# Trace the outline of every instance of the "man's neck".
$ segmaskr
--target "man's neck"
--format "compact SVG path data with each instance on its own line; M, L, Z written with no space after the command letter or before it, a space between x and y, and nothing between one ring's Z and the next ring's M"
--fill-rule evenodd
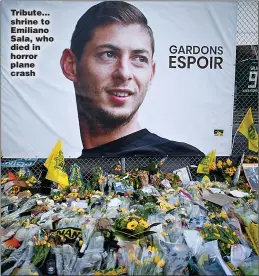
M100 128L96 129L93 130L87 122L80 122L81 140L82 138L83 148L85 149L89 149L97 147L108 143L133 133L137 131L141 130L141 126L139 124L137 120L137 118L133 118L130 122L124 125L112 130L104 130Z

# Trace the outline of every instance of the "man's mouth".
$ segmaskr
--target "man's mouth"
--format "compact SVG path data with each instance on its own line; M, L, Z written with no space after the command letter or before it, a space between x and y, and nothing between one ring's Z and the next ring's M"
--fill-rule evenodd
M107 91L108 93L117 97L127 97L134 94L131 90L125 89L115 89L113 90L109 90Z
M129 95L129 93L119 92L110 92L110 94L120 97L128 97Z

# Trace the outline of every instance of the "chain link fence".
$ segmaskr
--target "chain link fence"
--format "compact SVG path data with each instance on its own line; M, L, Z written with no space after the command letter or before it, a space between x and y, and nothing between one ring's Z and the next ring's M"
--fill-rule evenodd
M249 107L251 106L255 125L258 133L258 1L238 1L237 22L237 36L236 59L235 85L233 119L233 139L235 135L232 153L232 156L239 156L244 152L253 155L254 153L249 151L247 147L247 139L241 134L236 132Z
M235 136L231 157L234 162L238 162L243 152L247 155L256 155L248 150L248 143L246 138L241 134L236 132L249 107L252 107L253 115L255 126L258 133L258 44L258 1L239 1L238 4L236 61L235 86L233 118L233 139ZM71 166L76 163L80 166L83 177L86 178L95 167L102 167L105 172L109 173L115 165L120 163L126 172L134 168L147 166L150 161L157 163L161 160L161 157L152 158L144 157L133 157L125 159L109 158L66 159L65 161L67 172L69 172ZM163 171L172 172L175 170L188 166L192 180L198 180L200 177L196 174L197 166L201 160L201 157L168 157L165 161L162 167ZM31 173L38 179L42 188L46 172L43 164L45 160L38 160L37 163L30 168ZM8 170L15 172L18 168L1 168L2 174L6 174ZM2 159L2 162L6 162L11 159ZM224 160L228 157L221 157L219 158Z

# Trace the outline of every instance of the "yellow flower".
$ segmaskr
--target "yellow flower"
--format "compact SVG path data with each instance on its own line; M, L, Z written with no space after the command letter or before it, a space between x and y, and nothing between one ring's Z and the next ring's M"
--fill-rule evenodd
M165 262L164 260L160 260L157 264L157 266L162 268L163 266L164 268Z
M145 228L148 228L149 227L148 223L144 220L141 219L139 222L139 226L140 225Z
M222 168L222 165L223 163L220 159L217 163L217 167L220 168Z
M255 201L255 199L250 199L249 198L248 203L251 203Z
M227 165L230 166L232 165L232 161L228 158L226 161Z
M130 222L127 224L127 229L131 230L135 230L138 224L138 222L134 220Z
M215 218L215 214L212 214L208 217L211 219Z
M74 206L72 209L72 211L77 212L77 207Z
M44 236L44 240L47 241L48 241L48 236Z
M220 235L216 233L214 233L214 236L219 237L220 237Z
M175 206L170 204L167 202L163 200L160 200L160 206L161 208L166 210L175 209L176 207Z
M127 213L129 211L127 209L123 208L121 208L120 211L122 213Z
M116 171L121 171L121 166L120 165L116 165L115 170Z
M226 174L227 174L231 176L235 173L234 172L233 168L228 168L225 170Z
M233 235L236 236L236 232L233 232Z
M153 262L157 264L160 260L161 260L159 256L154 256L153 258Z
M103 195L103 192L97 190L93 192L95 193L93 194L98 195ZM105 180L105 177L104 178Z
M165 232L162 232L161 235L165 237L165 236L169 235Z
M142 265L141 261L139 260L135 260L136 265L138 266Z
M231 244L234 244L234 241L230 239L229 242L230 240Z
M210 227L210 224L207 220L204 225L206 227Z
M79 246L82 247L83 243L83 240L80 240L79 242Z
M47 246L48 247L50 247L50 243L48 241Z
M84 214L84 209L81 208L77 210L77 213L80 214Z
M179 202L177 201L175 201L174 206L177 207L179 206Z
M98 182L99 184L103 182L105 180L105 176L100 176L98 180Z
M224 211L223 210L220 214L220 216L224 219L228 218L227 217L227 213Z
M4 178L1 180L1 184L5 184L8 180L8 178Z
M229 243L227 246L228 250L231 246Z
M160 178L161 175L162 174L158 173L156 174L157 178Z

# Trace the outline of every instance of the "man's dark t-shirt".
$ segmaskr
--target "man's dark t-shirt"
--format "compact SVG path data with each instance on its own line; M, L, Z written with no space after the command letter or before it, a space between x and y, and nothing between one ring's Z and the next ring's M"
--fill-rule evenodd
M146 129L141 130L123 137L108 143L91 149L83 149L82 154L79 158L98 157L122 157L145 156L205 156L201 151L194 147L185 143L173 141L160 137L158 135L151 133Z

